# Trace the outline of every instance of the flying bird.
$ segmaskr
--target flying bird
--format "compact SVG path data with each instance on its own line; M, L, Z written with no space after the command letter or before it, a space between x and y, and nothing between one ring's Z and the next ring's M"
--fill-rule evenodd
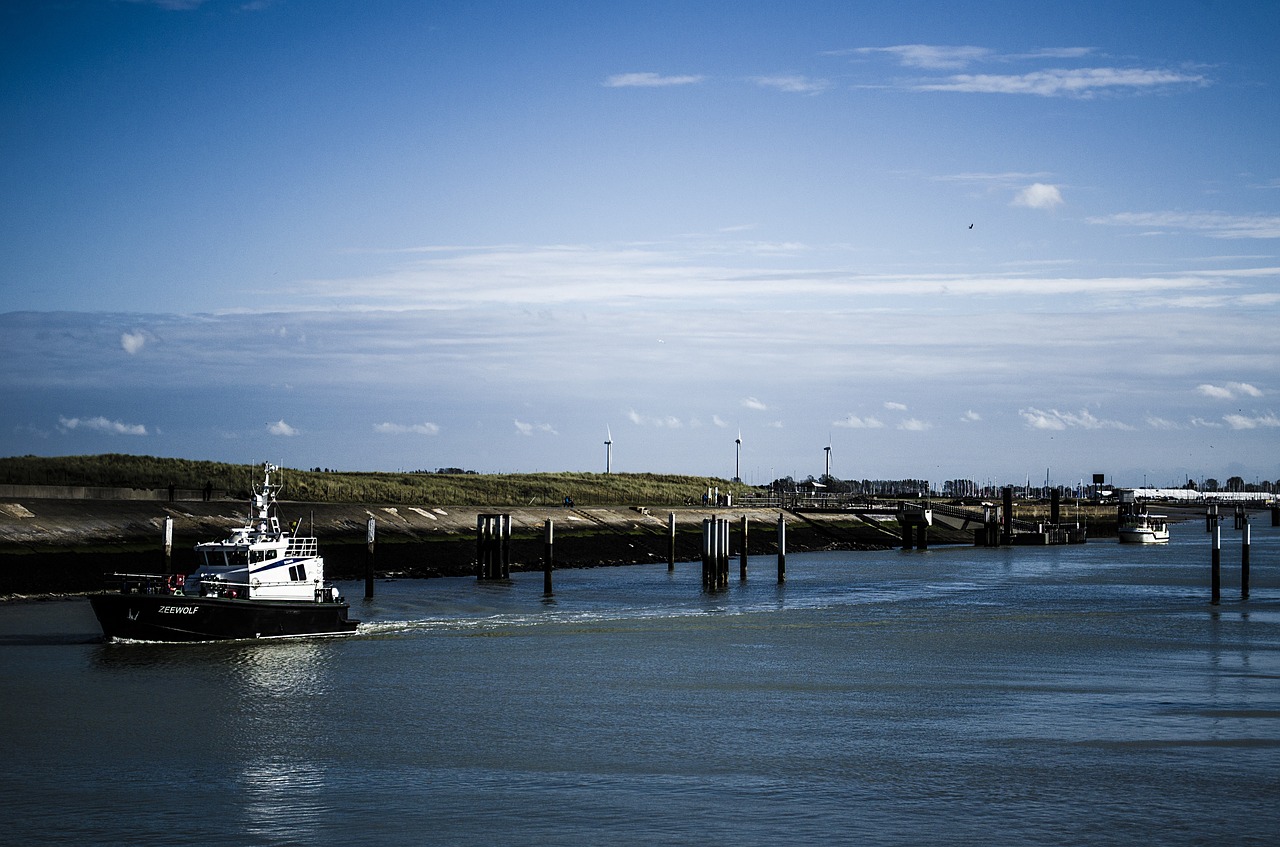
M973 229L975 224L971 223L968 228L971 229Z

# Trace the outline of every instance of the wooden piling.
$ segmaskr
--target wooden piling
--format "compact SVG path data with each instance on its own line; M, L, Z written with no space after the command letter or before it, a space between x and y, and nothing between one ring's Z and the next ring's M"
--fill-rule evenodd
M1243 527L1242 537L1241 558L1241 600L1247 600L1249 596L1251 529L1250 525L1246 522Z
M1280 527L1280 505L1274 505L1270 508L1271 522L1271 527Z
M164 573L168 574L173 573L172 562L173 532L173 517L167 517L164 519L163 532L164 566Z
M503 580L510 578L511 515L507 514L479 514L477 518L477 578L481 580Z
M545 519L544 544L544 597L553 595L552 582L554 532L552 519Z
M785 582L786 578L785 560L786 556L786 523L784 515L781 512L778 517L777 530L777 536L778 552L777 557L777 581L780 585Z
M741 538L740 561L740 581L747 581L748 565L749 516L743 515L741 519Z
M1215 526L1212 535L1211 574L1211 603L1216 606L1220 601L1221 587L1220 574L1221 532L1220 527Z
M1012 544L1014 514L1013 516L1013 488L1007 486L1003 489L1002 496L1003 504L1002 515L1002 532L1001 543L1007 545Z
M365 570L365 599L372 599L374 595L375 542L376 534L376 519L370 516L367 520Z
M674 572L676 553L676 517L674 512L669 512L668 521L668 572Z

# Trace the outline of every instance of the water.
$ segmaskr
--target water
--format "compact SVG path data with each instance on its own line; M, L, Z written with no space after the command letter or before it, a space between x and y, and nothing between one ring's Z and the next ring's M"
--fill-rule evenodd
M1223 604L1208 604L1209 543L1200 526L1181 524L1168 547L1142 548L1101 541L1073 547L791 555L786 586L775 585L775 559L753 558L750 579L714 596L701 592L698 563L556 572L554 600L543 601L541 573L518 575L512 586L478 585L474 579L380 582L374 602L361 602L362 584L343 585L365 627L348 638L189 645L101 644L87 601L75 600L0 606L1 737L8 764L0 776L1 843L134 844L601 844L775 845L779 844L1272 844L1280 819L1280 530L1254 526L1252 599L1239 602L1239 534L1224 530Z

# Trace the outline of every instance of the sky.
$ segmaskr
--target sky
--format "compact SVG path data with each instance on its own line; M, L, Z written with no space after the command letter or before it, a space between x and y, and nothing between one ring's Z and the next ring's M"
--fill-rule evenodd
M839 478L1075 484L1100 472L1116 485L1180 485L1191 479L1280 480L1280 18L1274 2L695 2L412 2L397 0L9 0L0 18L0 455L125 453L351 470L604 471L609 440L613 471L734 476L752 483L830 473Z

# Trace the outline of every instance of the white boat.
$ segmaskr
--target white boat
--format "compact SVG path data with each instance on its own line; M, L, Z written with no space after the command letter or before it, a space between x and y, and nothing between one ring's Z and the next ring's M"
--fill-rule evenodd
M1120 543L1132 543L1143 544L1166 543L1170 540L1170 530L1165 516L1142 513L1127 517L1118 527L1118 538Z
M275 498L281 486L271 483L271 475L280 469L265 463L264 483L254 492L250 523L233 531L226 539L196 544L199 566L191 575L115 574L111 577L119 589L89 597L91 604L107 638L152 641L193 641L348 633L355 631L360 621L348 619L349 606L334 587L325 584L323 558L319 555L317 538L296 536L280 526Z

